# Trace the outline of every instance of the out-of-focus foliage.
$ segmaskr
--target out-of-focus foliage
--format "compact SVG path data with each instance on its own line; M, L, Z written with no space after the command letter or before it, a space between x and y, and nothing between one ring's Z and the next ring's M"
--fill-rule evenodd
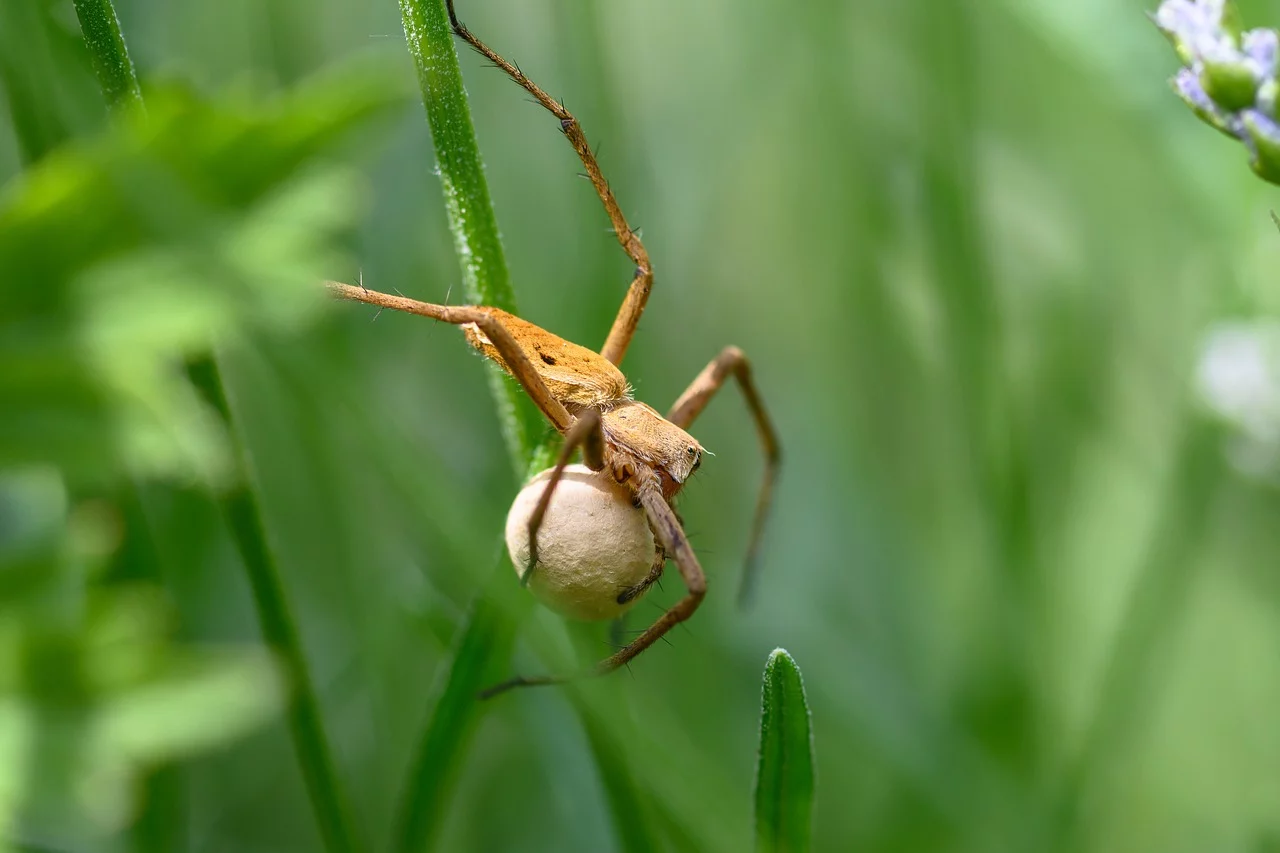
M757 442L730 387L692 429L712 451L680 506L709 576L709 595L694 619L624 672L567 690L532 690L496 700L439 796L436 850L632 849L651 838L671 850L749 850L761 659L780 644L802 661L818 751L812 849L899 851L1268 849L1280 835L1280 741L1269 709L1280 703L1280 501L1268 442L1244 466L1216 423L1271 437L1266 346L1223 350L1221 329L1267 330L1280 310L1272 190L1240 166L1233 142L1203 131L1163 83L1177 63L1146 17L1156 4L1023 0L982 4L710 1L459 0L465 22L576 111L626 212L643 231L658 278L626 371L640 398L662 410L725 343L744 348L782 435L786 460L752 609L732 605L759 468ZM314 157L362 108L338 81L249 115L216 91L289 92L310 75L371 52L396 65L401 92L413 86L395 2L122 0L117 9L152 115L145 129L109 130L69 1L0 3L0 170L8 207L68 162L123 170L55 186L97 188L93 205L22 208L63 237L0 239L31 271L0 267L0 413L0 458L4 458L3 595L5 712L0 747L11 837L60 849L319 849L322 840L283 724L251 728L279 697L261 658L207 659L198 647L258 638L248 586L207 484L232 475L225 438L181 380L181 359L217 340L229 401L361 832L377 850L389 845L435 682L467 606L492 571L514 482L480 364L454 329L343 304L318 317L303 280L320 274L432 301L459 301L459 276L420 103L342 151L369 189L364 213ZM474 55L462 65L520 306L529 319L588 346L602 343L631 272L555 123ZM527 675L598 658L611 641L605 626L570 626L526 603L515 667ZM274 130L241 147L167 123L163 77L200 94L171 107ZM682 593L674 572L625 628L634 630ZM1250 24L1280 26L1280 6L1241 3ZM358 223L346 260L327 236L346 220ZM106 712L146 683L156 704ZM19 357L50 369L47 381L9 372ZM33 714L37 690L74 712ZM140 796L111 800L131 771Z
M147 119L116 128L104 137L54 151L10 186L0 205L0 263L9 284L0 294L3 349L0 353L0 403L7 413L0 436L0 464L49 463L78 483L117 478L123 473L213 478L225 465L225 447L185 379L182 359L210 350L214 341L253 325L287 329L308 321L321 301L314 282L342 261L332 247L334 233L355 217L351 177L330 168L299 173L299 168L376 105L364 92L310 92L310 99L257 116L245 108L212 109L177 91L153 94Z
M351 170L324 161L338 140L395 99L398 88L366 70L323 82L289 97L256 104L241 96L216 102L175 86L152 91L147 114L49 150L6 185L0 198L0 621L0 832L5 839L77 846L128 825L135 815L138 775L152 767L226 743L265 721L279 704L281 684L264 650L174 645L175 611L170 597L156 582L182 566L162 563L137 499L148 480L222 488L234 475L223 429L187 381L184 363L264 329L280 335L305 326L324 302L315 282L345 260L336 238L355 221L361 201Z

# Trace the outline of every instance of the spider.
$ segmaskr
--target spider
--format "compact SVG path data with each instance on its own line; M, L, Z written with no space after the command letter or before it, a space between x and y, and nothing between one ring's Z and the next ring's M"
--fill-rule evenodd
M688 591L639 636L595 666L595 674L608 673L630 661L695 612L706 594L705 576L674 508L675 497L702 462L703 448L686 430L730 377L737 380L757 429L765 457L764 476L758 495L738 599L746 601L754 584L761 530L769 505L780 457L778 438L753 381L749 360L738 347L727 346L691 383L665 416L634 398L620 367L650 293L654 273L640 236L629 226L576 119L569 111L458 21L453 0L445 1L453 32L523 88L559 121L560 129L580 159L612 225L622 249L635 266L633 279L600 353L561 338L525 320L494 307L437 305L335 282L325 284L337 297L427 317L462 327L468 343L518 381L552 426L564 437L563 446L529 521L529 557L520 581L525 585L538 565L537 533L568 463L580 448L586 466L623 486L644 513L656 545L653 569L639 586L618 590L618 604L638 597L660 578L667 558L674 559ZM487 697L512 687L559 683L564 677L514 677L485 692Z

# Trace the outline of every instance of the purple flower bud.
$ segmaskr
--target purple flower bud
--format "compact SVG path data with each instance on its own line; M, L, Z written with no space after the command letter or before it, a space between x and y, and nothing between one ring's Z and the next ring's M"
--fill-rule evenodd
M1280 52L1280 36L1272 29L1259 28L1244 33L1242 40L1242 51L1250 61L1259 80L1275 77L1277 64L1277 56Z
M1182 68L1175 76L1171 82L1175 91L1202 120L1226 134L1238 138L1244 138L1243 127L1235 117L1225 112L1209 97L1201 83L1200 75L1188 68Z
M1257 175L1270 182L1280 184L1280 123L1254 108L1241 112L1241 118L1246 134L1246 144L1251 154L1251 166Z

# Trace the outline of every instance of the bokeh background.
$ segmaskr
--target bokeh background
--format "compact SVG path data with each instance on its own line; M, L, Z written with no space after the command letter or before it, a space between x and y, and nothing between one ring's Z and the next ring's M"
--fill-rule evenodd
M773 647L786 646L805 673L817 756L814 849L900 851L1075 850L1256 851L1280 849L1280 503L1272 438L1280 427L1272 318L1280 314L1275 191L1249 174L1242 150L1196 121L1165 86L1177 62L1140 2L858 2L458 0L465 22L577 113L657 270L653 297L625 366L639 397L662 410L726 343L745 349L782 437L786 459L751 608L733 602L762 458L737 390L722 392L693 431L714 454L687 490L681 508L711 588L697 617L624 671L569 692L548 688L507 695L479 709L440 797L435 850L623 850L628 814L662 850L749 850L761 668ZM466 610L494 571L506 509L517 488L483 366L455 329L359 306L315 303L305 323L219 339L219 365L358 834L371 851L389 846L421 734ZM400 99L325 158L346 164L364 189L330 276L430 301L460 302L460 276L395 2L120 0L121 24L146 88L177 82L207 98L265 99L356 58L384 68ZM251 667L229 673L233 690L266 696L240 726L172 756L141 757L127 774L41 774L28 759L69 754L84 729L18 725L43 713L31 686L74 679L54 658L5 666L0 761L8 766L8 844L34 850L319 851L323 841L270 679ZM631 272L555 123L499 74L468 53L462 65L522 315L566 338L599 346ZM249 583L211 491L179 476L134 476L106 487L65 480L66 503L112 519L98 592L145 579L176 648L245 650L260 638ZM107 124L69 2L10 0L0 17L6 111L0 114L0 176L15 183L30 162ZM516 669L531 674L608 652L606 627L569 626L515 595ZM11 536L18 526L32 462L17 445L2 451ZM0 269L7 309L43 293L37 269ZM632 630L682 594L673 566L664 587L633 611ZM148 727L200 718L198 701L154 704ZM1241 3L1247 24L1280 24L1280 3ZM0 346L18 346L34 320L0 316ZM22 113L48 144L34 153L12 117ZM61 612L85 596L64 584L51 594Z

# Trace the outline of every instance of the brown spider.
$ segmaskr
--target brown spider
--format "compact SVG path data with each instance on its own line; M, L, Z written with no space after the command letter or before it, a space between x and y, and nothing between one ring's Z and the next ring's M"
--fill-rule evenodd
M598 353L554 335L510 313L489 306L450 306L427 303L330 281L328 290L342 298L411 313L462 326L468 342L518 381L555 429L564 436L563 448L529 523L529 560L521 582L526 583L537 564L536 535L565 467L579 448L589 469L603 472L627 489L645 514L657 546L654 569L640 587L619 591L619 603L636 598L660 577L666 558L674 559L689 592L630 643L595 666L595 673L607 673L630 661L695 611L705 595L705 577L672 505L677 493L701 463L703 447L685 431L730 376L737 379L757 428L766 459L739 597L745 601L752 589L761 530L768 508L780 456L776 435L753 382L749 363L740 349L728 346L697 376L664 417L648 405L634 400L627 380L618 368L631 341L652 287L652 269L639 235L629 227L575 117L515 67L477 38L457 20L453 0L445 0L453 32L524 88L559 121L562 131L581 160L613 226L622 248L637 269L602 350ZM559 677L515 678L486 691L489 696L512 687L561 682Z

